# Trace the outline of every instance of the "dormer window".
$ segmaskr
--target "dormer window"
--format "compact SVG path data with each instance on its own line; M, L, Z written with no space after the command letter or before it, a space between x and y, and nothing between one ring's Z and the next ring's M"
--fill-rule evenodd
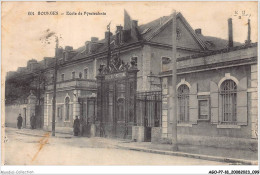
M134 66L137 66L137 61L138 57L137 56L133 56L133 58L132 56L130 61L132 65L132 62L135 63Z
M85 68L84 71L84 79L88 79L88 68Z
M75 71L73 71L72 74L72 79L75 79Z
M61 81L65 81L64 80L65 75L63 74L61 74Z

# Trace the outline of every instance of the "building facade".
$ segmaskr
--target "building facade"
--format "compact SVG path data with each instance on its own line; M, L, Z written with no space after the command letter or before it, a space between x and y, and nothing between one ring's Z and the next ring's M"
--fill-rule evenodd
M208 146L215 146L231 148L234 147L247 149L252 145L257 146L256 142L252 139L257 139L257 101L258 97L257 92L257 44L248 44L250 45L239 46L216 51L209 54L178 58L177 65L177 85L176 89L178 96L177 123L178 138L180 143L187 144L194 144ZM162 79L163 95L163 110L161 134L161 138L171 138L172 131L171 122L168 112L168 96L169 88L172 88L171 83L171 71L165 71L160 74Z
M172 131L172 122L168 110L171 107L169 103L169 88L176 88L178 95L178 143L213 146L221 141L223 147L228 147L246 139L253 143L252 139L256 138L257 117L257 44L248 43L244 44L233 42L231 20L229 20L229 41L213 37L204 36L201 29L193 29L180 12L176 15L177 75L177 87L172 87L171 82L172 34L173 16L164 16L144 25L138 25L138 21L132 19L125 10L124 19L124 24L117 27L115 33L106 30L104 40L93 37L78 49L68 46L56 50L57 69L56 98L56 131L67 132L71 133L75 117L79 116L85 128L85 135L100 136L111 136L127 138L137 141L151 141L157 143L171 143ZM44 76L44 88L40 96L43 101L43 129L52 130L52 121L53 79L55 58L45 58L42 62L29 61L27 69L32 72L41 72ZM99 97L98 90L100 84L97 78L102 73L102 67L107 67L109 58L112 70L108 71L107 75L114 76L113 85L108 84L107 92L101 93L107 95L106 104L107 108L100 119L100 101L104 97ZM134 64L136 71L134 95L128 94L127 87L132 88L131 83L125 84L116 76L123 75L110 72L120 73L129 71ZM127 131L128 138L123 134L110 134L116 131L107 126L118 126L120 122L123 128L127 129L130 120L132 123ZM134 108L129 107L131 96L134 97ZM6 79L12 79L15 73L11 72ZM103 123L104 133L100 130ZM125 129L118 132L126 132Z

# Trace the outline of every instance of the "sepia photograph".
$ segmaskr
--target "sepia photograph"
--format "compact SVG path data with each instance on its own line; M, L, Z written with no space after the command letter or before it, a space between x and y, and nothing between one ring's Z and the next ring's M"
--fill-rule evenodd
M32 165L59 166L172 166L172 170L178 166L219 166L203 172L207 174L259 174L258 159L258 1L195 1L166 1L162 2L150 1L103 1L90 2L62 1L31 2L27 1L1 1L1 167ZM234 169L221 168L221 166L230 166ZM238 169L244 165L251 165L244 169ZM37 172L19 172L25 174L33 174ZM5 175L8 171L0 170Z

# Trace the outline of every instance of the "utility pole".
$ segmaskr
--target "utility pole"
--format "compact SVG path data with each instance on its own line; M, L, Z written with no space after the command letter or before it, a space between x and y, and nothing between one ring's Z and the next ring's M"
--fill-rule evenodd
M177 40L177 35L176 24L177 26L176 17L176 12L174 9L173 13L172 28L173 26L172 39L172 61L171 59L172 67L172 86L169 86L169 97L170 95L169 102L169 111L170 119L172 122L172 147L173 151L177 151L178 150L177 141L177 95L176 88L177 76L176 72L177 68L176 55L177 48L176 50Z
M108 51L107 55L108 53L107 58L107 69L109 67L110 61L110 55L111 57L110 53L111 55L110 44L110 26L111 22L107 25L108 35Z
M56 91L57 75L57 71L58 67L57 62L58 62L57 60L58 54L59 42L58 36L56 36L56 41L55 56L55 62L54 71L53 86L54 84L53 89L53 99L52 108L53 106L52 115L52 136L55 136L55 120L56 116L55 118L56 112Z
M251 42L251 28L250 19L248 19L248 32L247 37L246 44L250 44Z

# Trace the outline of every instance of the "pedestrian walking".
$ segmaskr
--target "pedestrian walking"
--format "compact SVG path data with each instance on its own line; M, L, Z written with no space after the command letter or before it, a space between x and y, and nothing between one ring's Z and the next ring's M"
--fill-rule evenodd
M32 114L32 116L30 118L31 129L35 129L36 127L36 118L34 114Z
M33 115L31 115L30 120L31 129L33 129Z
M84 134L85 127L84 129L85 125L85 120L83 116L81 117L80 117L79 121L80 119L80 135L83 136Z
M78 136L78 135L80 131L80 122L78 118L78 116L76 116L76 120L75 118L73 126L74 130L74 136Z
M21 129L22 124L23 120L22 116L21 115L20 113L17 119L17 125L18 129Z

